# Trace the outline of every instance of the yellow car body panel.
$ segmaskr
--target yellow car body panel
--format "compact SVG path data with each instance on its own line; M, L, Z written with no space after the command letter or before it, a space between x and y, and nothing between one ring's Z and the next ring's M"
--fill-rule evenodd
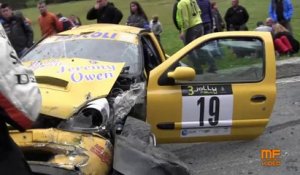
M102 29L100 33L100 31L90 32L85 32L85 34L80 33L81 31L82 30L77 31L74 29L75 31L72 30L68 31L68 33L67 34L61 33L61 35L53 36L46 40L44 43L52 43L59 42L63 40L65 41L70 40L87 40L85 39L94 40L113 40L122 42L126 42L131 43L138 44L138 39L136 34L122 32L104 31ZM64 37L67 35L69 37Z
M264 130L269 120L275 100L276 88L275 84L276 78L275 56L272 38L270 34L261 32L256 33L250 32L229 32L221 33L215 33L201 37L191 43L169 58L150 73L147 95L147 121L151 124L152 130L156 136L158 143L184 142L218 141L244 139L251 139L260 135ZM159 85L160 78L168 73L167 70L178 61L187 53L200 44L215 38L238 37L252 37L250 36L257 37L263 41L263 47L265 55L264 79L258 82L244 83L232 83L231 85L233 96L233 111L231 133L227 135L201 136L197 137L181 137L182 127L182 108L183 104L182 97L181 85L176 84L172 85ZM268 99L260 103L255 103L250 101L251 97L262 94ZM159 129L158 125L165 124L166 122L170 128L170 123L172 123L172 128L163 129ZM202 128L195 128L200 130Z
M42 60L37 62L26 62L25 65L34 70L35 75L42 95L42 108L41 113L51 116L55 116L60 118L67 119L83 105L87 103L91 99L99 98L108 94L122 70L124 63L115 63L75 58L69 59Z
M40 157L40 159L45 159L45 155L51 153L52 154L47 161L35 161L35 163L39 163L72 171L79 171L74 168L78 168L82 173L92 175L107 175L111 169L112 161L112 144L107 140L101 136L95 135L71 132L54 129L35 129L33 130L29 130L23 133L15 132L11 131L10 135L17 144L21 147L22 151L26 154L26 150L33 150L44 152L44 157Z
M91 24L87 25L84 25L74 29L65 31L60 33L60 34L65 35L71 35L87 33L95 32L100 31L104 33L106 32L125 33L130 33L136 35L140 33L140 32L145 29L130 26L124 25L103 24L102 24Z

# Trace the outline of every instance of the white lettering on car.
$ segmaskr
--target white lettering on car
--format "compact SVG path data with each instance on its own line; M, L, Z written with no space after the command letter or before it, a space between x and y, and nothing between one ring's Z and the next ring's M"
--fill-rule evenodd
M94 72L94 74L92 73L88 74L79 72L75 72L71 74L71 81L76 82L74 83L79 83L83 81L90 81L103 80L111 78L115 77L113 75L113 73L109 72L111 73L99 73L95 74Z

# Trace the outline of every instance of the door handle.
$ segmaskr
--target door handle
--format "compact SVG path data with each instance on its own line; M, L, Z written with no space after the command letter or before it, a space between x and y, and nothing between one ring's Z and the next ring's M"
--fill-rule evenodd
M266 99L267 99L265 95L254 95L251 99L251 101L256 103L266 101Z

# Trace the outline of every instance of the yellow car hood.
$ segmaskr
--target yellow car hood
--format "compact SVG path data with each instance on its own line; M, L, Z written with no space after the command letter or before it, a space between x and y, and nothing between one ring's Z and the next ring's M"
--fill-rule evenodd
M41 113L47 115L59 118L67 119L83 105L90 100L95 98L104 97L108 95L124 66L124 63L106 62L76 58L69 58L67 59L53 59L25 62L24 64L33 70L35 74L37 82L38 82L42 96L42 108Z

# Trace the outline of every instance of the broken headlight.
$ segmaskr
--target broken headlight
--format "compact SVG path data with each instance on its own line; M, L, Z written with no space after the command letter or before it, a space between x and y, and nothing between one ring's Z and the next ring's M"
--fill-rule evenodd
M108 101L104 98L100 99L98 99L90 102L80 110L74 116L67 120L60 123L58 127L59 128L65 130L71 131L92 132L96 132L105 129L105 127L108 121L110 114L110 110Z

